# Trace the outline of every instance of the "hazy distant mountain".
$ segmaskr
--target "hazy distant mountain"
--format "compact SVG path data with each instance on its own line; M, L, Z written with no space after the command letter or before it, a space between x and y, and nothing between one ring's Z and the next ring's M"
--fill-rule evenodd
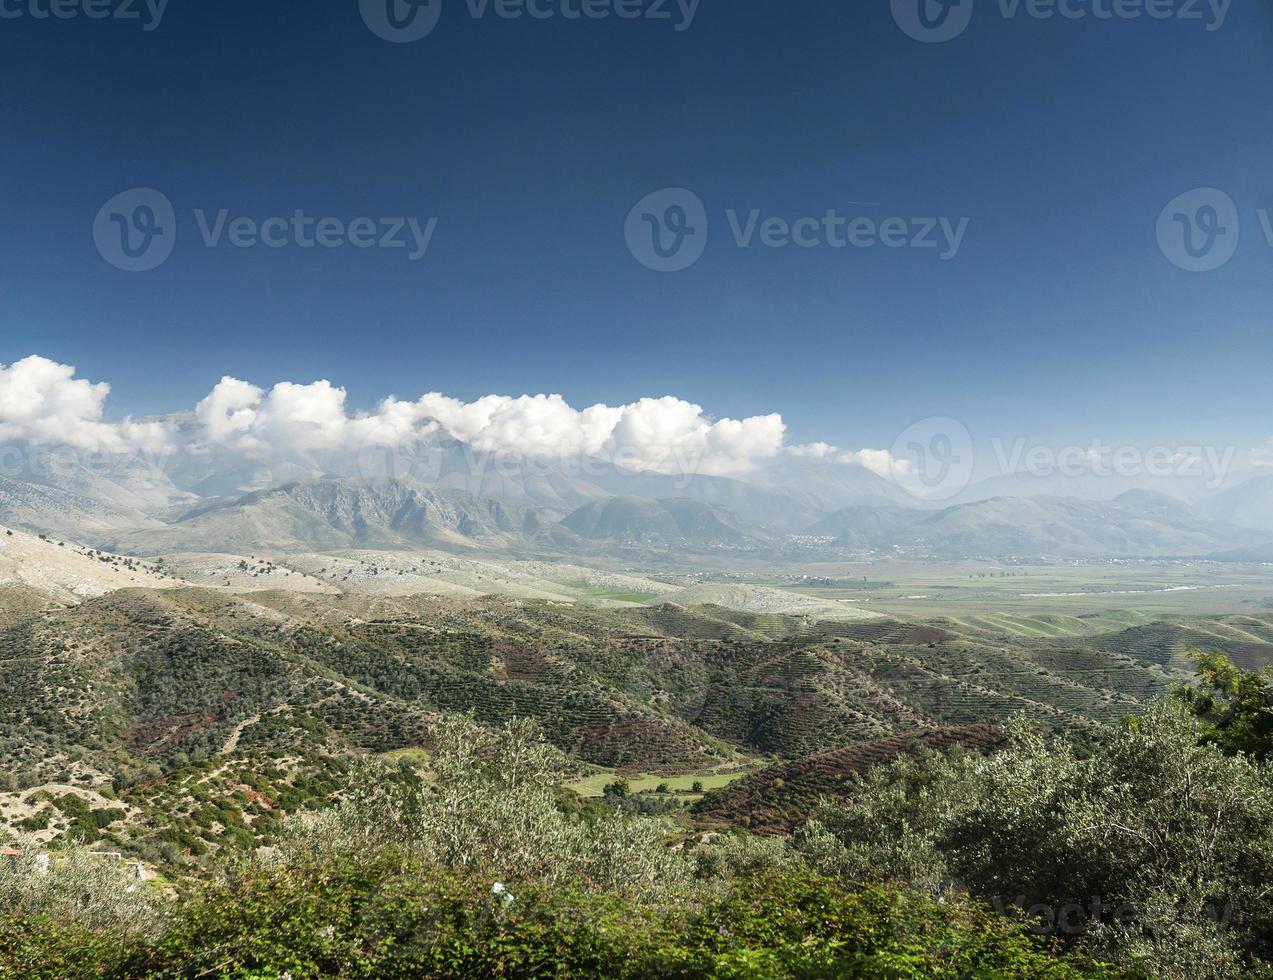
M1226 562L1261 564L1273 564L1273 542L1265 542L1218 552L1208 557Z
M198 495L177 487L157 462L139 454L130 453L85 455L65 450L28 450L26 457L32 473L22 478L27 483L61 490L124 512L138 512L159 516L172 515L198 502Z
M1113 502L1122 507L1135 509L1169 522L1186 525L1199 523L1197 510L1188 503L1168 494L1144 489L1136 489L1120 494Z
M747 479L760 486L787 488L815 502L818 508L828 511L854 506L915 508L924 505L891 480L882 477L861 465L802 458L787 454L779 457Z
M4 459L7 476L0 477L0 522L38 532L45 532L76 541L97 541L104 535L157 526L199 501L197 496L179 489L156 462L138 453L83 453L65 448L23 445L5 447Z
M424 544L439 546L515 546L530 538L545 537L568 545L570 536L556 529L556 514L531 511L457 491L414 487L399 482L307 481L247 495L241 499L196 510L166 528L121 536L115 546L134 554L179 551L329 550L348 548L398 548Z
M856 506L842 509L815 523L805 533L812 536L836 538L837 546L859 550L870 550L890 548L896 543L909 541L913 527L927 512L891 507L866 507Z
M950 508L922 520L914 527L917 542L928 542L948 553L1052 554L1062 556L1121 556L1204 555L1232 545L1243 538L1239 530L1201 520L1169 499L1156 494L1130 494L1108 503L1067 498L1001 498Z
M73 456L50 455L27 481L0 478L0 522L134 555L181 551L251 552L430 546L585 554L634 544L670 550L783 547L785 534L833 539L828 552L883 551L940 557L995 555L1078 557L1228 555L1240 549L1260 561L1266 537L1273 541L1273 475L1257 477L1194 506L1172 496L1137 488L1107 502L1041 494L968 500L935 511L864 467L784 456L744 479L628 471L596 461L578 467L480 454L456 441L439 439L402 451L372 451L358 457L308 457L261 465L235 457L180 455L162 469L138 456L85 465ZM365 474L410 474L410 479L364 478ZM801 549L822 546L802 540Z
M832 509L817 497L785 487L760 486L738 479L698 474L690 477L645 472L641 473L610 468L593 477L595 484L613 495L659 500L679 498L725 507L747 523L781 532L798 530Z
M834 514L813 526L809 533L838 536L837 544L856 549L882 549L895 548L947 558L966 556L1146 557L1207 555L1232 547L1250 537L1248 531L1199 518L1185 503L1150 491L1132 491L1110 502L1048 497L1000 498L953 506L932 514L856 507Z
M438 456L436 472L426 475L413 468L413 479L428 481L440 488L457 490L525 507L545 507L569 511L591 501L607 497L609 493L585 477L568 472L566 468L531 459L520 459L504 455L480 454L458 442L451 442L442 448Z
M655 501L634 497L615 497L587 505L564 519L563 525L582 538L617 543L675 548L738 547L764 543L766 539L760 531L746 527L735 514L722 507L688 499L674 499Z
M375 482L399 482L464 492L520 507L553 509L567 513L594 501L615 495L661 499L683 497L729 506L746 520L787 530L800 527L849 500L833 495L830 503L815 494L787 488L767 477L759 482L705 475L676 475L630 470L599 459L564 459L484 453L450 437L434 436L402 445L371 447L358 453L314 454L305 458L275 459L266 464L237 456L179 457L171 464L177 484L204 498L235 499L246 493L309 480L354 479ZM886 497L874 495L875 502L886 503Z
M1273 474L1257 476L1201 502L1198 508L1203 515L1217 521L1259 529L1273 531Z
M1181 466L1181 472L1154 477L1146 473L1125 476L1083 468L1040 473L1010 472L978 480L946 503L952 504L969 503L1001 497L1024 497L1043 496L1073 498L1108 502L1130 492L1145 492L1163 495L1191 503L1201 500L1214 492L1216 461L1204 458L1201 462Z

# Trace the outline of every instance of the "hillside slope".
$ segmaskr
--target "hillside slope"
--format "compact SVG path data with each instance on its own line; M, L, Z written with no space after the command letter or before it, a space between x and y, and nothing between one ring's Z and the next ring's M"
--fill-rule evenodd
M48 600L69 604L102 595L114 590L133 587L172 588L183 583L155 564L88 550L76 545L0 526L0 587L20 586Z

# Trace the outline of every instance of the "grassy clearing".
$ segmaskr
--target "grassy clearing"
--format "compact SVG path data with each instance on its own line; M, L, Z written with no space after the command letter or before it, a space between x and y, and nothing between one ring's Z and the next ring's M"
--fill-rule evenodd
M745 769L728 772L711 772L687 775L670 776L650 775L624 776L632 793L652 792L665 783L671 792L679 794L693 794L693 787L696 782L700 782L704 791L723 787L749 774L754 769ZM604 787L621 777L614 770L606 770L567 784L567 788L585 797L599 797L603 795Z
M601 797L605 786L620 778L626 779L632 793L652 792L665 783L671 793L698 796L693 790L694 783L701 783L703 792L725 786L761 768L759 764L750 767L673 776L646 774L621 776L615 769L603 769L564 785L583 797ZM379 758L389 764L407 762L423 773L428 773L432 764L431 754L426 750L418 748L405 748L380 754Z
M419 748L404 748L380 754L380 759L389 764L398 764L404 761L418 769L427 771L431 765L431 757L429 751Z

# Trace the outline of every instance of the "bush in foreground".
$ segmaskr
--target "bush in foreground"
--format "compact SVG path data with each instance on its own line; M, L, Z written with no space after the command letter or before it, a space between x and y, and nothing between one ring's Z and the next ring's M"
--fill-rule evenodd
M697 848L670 847L660 821L610 815L585 820L560 808L554 792L560 758L523 722L492 733L460 718L438 726L430 781L370 766L355 774L342 805L294 819L280 831L278 847L222 865L216 879L184 887L141 918L135 889L121 905L116 883L68 878L60 890L33 872L19 879L16 894L62 896L13 902L0 917L0 973L28 977L490 977L1071 977L1109 974L1104 969L1064 957L985 906L884 886L856 886L812 871L784 842L739 838Z
M348 858L302 867L258 866L235 882L218 884L176 908L162 935L120 942L95 931L47 920L9 923L0 944L0 970L28 977L323 976L372 977L510 977L577 976L642 978L683 977L979 977L1062 978L1117 976L1112 970L1056 956L1019 927L974 904L936 899L884 887L853 888L800 868L737 880L729 891L698 906L652 910L624 898L588 890L525 883L496 886L489 879L443 872L403 856L383 853L368 863Z
M815 867L853 879L872 875L910 883L938 894L961 888L1077 948L1125 962L1146 964L1160 977L1252 976L1273 951L1273 771L1246 755L1227 755L1215 744L1200 744L1200 725L1178 706L1165 702L1133 721L1082 758L1069 742L1016 727L1006 750L991 756L955 755L903 760L869 773L848 803L827 808L801 835L801 848Z

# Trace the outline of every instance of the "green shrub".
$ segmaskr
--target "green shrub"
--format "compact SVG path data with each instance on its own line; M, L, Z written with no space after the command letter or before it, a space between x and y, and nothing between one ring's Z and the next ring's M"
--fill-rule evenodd
M1204 739L1230 754L1245 753L1263 760L1273 758L1273 670L1268 668L1261 674L1242 671L1223 655L1217 652L1205 653L1194 650L1193 655L1199 677L1198 684L1182 688L1176 695L1203 723Z
M799 837L800 849L816 867L851 878L874 874L941 892L960 887L1070 944L1131 963L1149 961L1160 976L1243 976L1273 951L1273 778L1268 767L1199 743L1199 726L1172 704L1159 704L1081 759L1070 743L1017 727L1006 750L989 757L949 756L904 760L869 773L849 802L824 809Z
M372 764L353 774L347 801L333 809L291 818L279 836L278 860L294 863L335 855L364 853L381 845L401 848L435 865L462 872L480 872L499 879L513 878L563 884L587 881L597 888L652 901L667 900L690 883L690 864L665 846L665 827L657 821L611 815L586 824L574 819L558 805L555 787L565 779L562 753L543 742L533 722L512 721L499 731L484 730L465 717L441 722L432 730L434 785Z
M175 911L166 930L158 938L130 937L38 923L15 942L0 940L0 971L20 952L33 967L23 975L36 977L238 976L267 977L541 977L685 978L728 977L1064 978L1117 976L1108 968L1059 956L1017 926L967 902L946 902L885 887L851 887L796 867L738 879L726 893L698 904L652 909L633 906L628 899L578 888L526 883L496 886L487 878L442 871L388 850L365 860L345 858L302 867L254 865L198 894Z

